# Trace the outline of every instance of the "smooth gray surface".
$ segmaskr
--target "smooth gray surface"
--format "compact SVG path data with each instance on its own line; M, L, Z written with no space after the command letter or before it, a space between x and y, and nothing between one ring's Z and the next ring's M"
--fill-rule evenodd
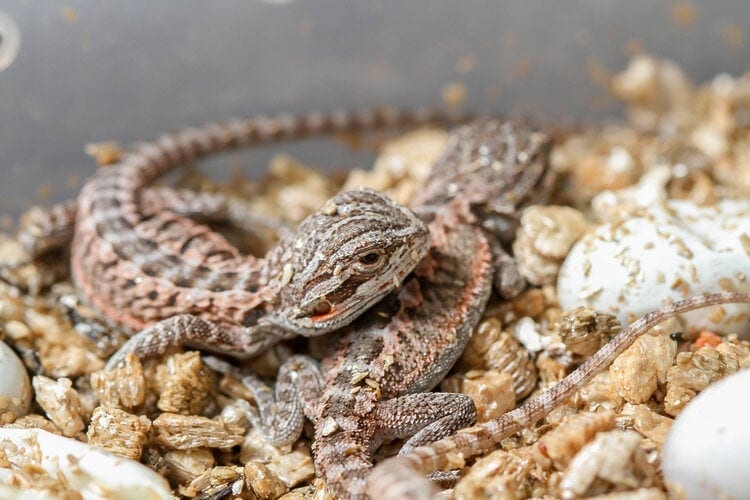
M75 195L77 181L93 172L93 162L82 153L87 142L115 139L123 143L208 120L261 112L298 111L384 104L414 105L439 103L441 88L448 82L463 82L468 89L468 109L512 110L555 119L598 118L616 112L604 89L593 82L587 69L590 62L617 71L628 61L623 48L634 38L649 52L675 59L698 81L723 71L737 74L747 69L748 46L731 47L726 38L727 27L734 26L750 36L750 6L744 1L695 1L695 23L685 26L672 20L674 2L593 0L495 2L472 0L353 1L349 0L243 1L196 1L176 0L113 2L69 1L64 4L44 1L6 0L0 8L19 25L22 40L17 59L0 76L0 213L15 213L34 202L40 186L54 186L52 201ZM303 148L285 147L311 163L342 166L368 163L366 155L350 155L325 143ZM255 155L247 168L262 168L263 158Z

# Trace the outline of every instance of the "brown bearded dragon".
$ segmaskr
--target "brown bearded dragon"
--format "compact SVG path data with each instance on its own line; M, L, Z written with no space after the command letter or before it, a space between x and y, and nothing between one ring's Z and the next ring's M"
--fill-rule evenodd
M492 271L503 230L489 234L481 226L512 231L523 206L544 198L549 188L548 157L550 142L545 134L528 128L494 120L484 120L454 130L426 185L425 190L412 207L428 224L432 241L430 251L398 293L391 295L352 324L319 364L309 356L292 356L279 370L274 393L253 375L243 376L243 382L253 391L260 415L249 416L271 442L281 444L294 442L300 436L305 416L315 424L315 434L312 448L316 469L332 493L342 498L364 498L367 475L372 471L372 455L382 442L396 438L408 438L400 453L447 436L474 421L477 412L470 397L462 394L428 392L438 384L459 357L488 300L493 278L517 274ZM500 288L510 289L517 286L513 277L510 288L500 281ZM239 373L224 365L218 368Z
M374 191L365 189L339 193L260 259L241 254L219 234L187 217L198 214L207 219L233 218L231 206L219 196L149 186L152 182L175 167L223 150L309 136L430 122L440 117L434 112L403 113L389 108L355 114L339 113L229 121L186 130L135 146L118 163L102 169L85 185L77 201L61 204L44 215L31 216L17 237L33 255L63 244L72 238L72 276L79 295L111 324L135 335L107 362L110 368L121 362L129 351L144 356L162 353L172 345L184 344L238 357L251 357L284 338L319 335L343 327L398 286L424 255L430 242L425 226L412 212Z

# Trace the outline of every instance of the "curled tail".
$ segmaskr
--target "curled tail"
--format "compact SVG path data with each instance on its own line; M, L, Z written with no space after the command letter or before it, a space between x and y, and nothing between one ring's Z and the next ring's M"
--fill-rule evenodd
M213 122L197 127L186 128L177 132L163 135L154 141L136 144L121 161L109 168L125 167L133 176L138 178L140 185L130 186L137 188L147 184L177 165L192 162L214 153L255 145L260 145L317 136L439 122L450 122L462 117L451 115L434 108L404 110L388 107L378 107L359 111L335 111L327 113L314 112L297 116L286 114L280 114L272 117L258 116L245 119L232 119L221 122Z

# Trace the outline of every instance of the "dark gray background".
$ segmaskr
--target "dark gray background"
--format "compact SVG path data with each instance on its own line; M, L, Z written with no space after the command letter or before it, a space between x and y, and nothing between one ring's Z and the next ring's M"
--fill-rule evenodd
M675 2L594 0L494 2L473 0L354 1L350 0L137 1L119 2L6 0L0 3L0 10L16 21L23 39L16 59L0 76L0 213L15 213L37 201L39 191L55 187L45 203L74 195L80 182L94 170L93 162L82 153L87 142L115 139L124 143L202 121L262 112L298 111L384 104L418 105L439 103L441 88L448 82L463 82L468 90L467 108L524 112L551 119L597 119L618 112L602 87L593 82L588 68L593 64L616 72L626 64L625 48L633 39L650 52L675 59L699 82L723 71L738 74L748 68L748 44L735 46L727 41L728 28L750 37L750 8L746 1L693 1L695 21L687 24L674 21ZM327 143L291 148L307 162L340 167L367 164L367 156L349 154ZM263 168L264 156L253 156L246 164L248 171ZM226 168L218 168L217 175L225 175Z

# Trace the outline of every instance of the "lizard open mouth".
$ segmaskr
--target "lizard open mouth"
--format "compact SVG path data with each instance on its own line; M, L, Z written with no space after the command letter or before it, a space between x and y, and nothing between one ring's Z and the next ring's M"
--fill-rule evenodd
M330 302L324 299L320 299L315 302L312 306L312 314L310 317L311 320L316 323L325 321L335 316L339 312L331 304Z
M326 321L326 320L330 319L338 314L338 310L332 309L330 311L324 314L319 314L311 316L310 318L312 321L317 323Z

